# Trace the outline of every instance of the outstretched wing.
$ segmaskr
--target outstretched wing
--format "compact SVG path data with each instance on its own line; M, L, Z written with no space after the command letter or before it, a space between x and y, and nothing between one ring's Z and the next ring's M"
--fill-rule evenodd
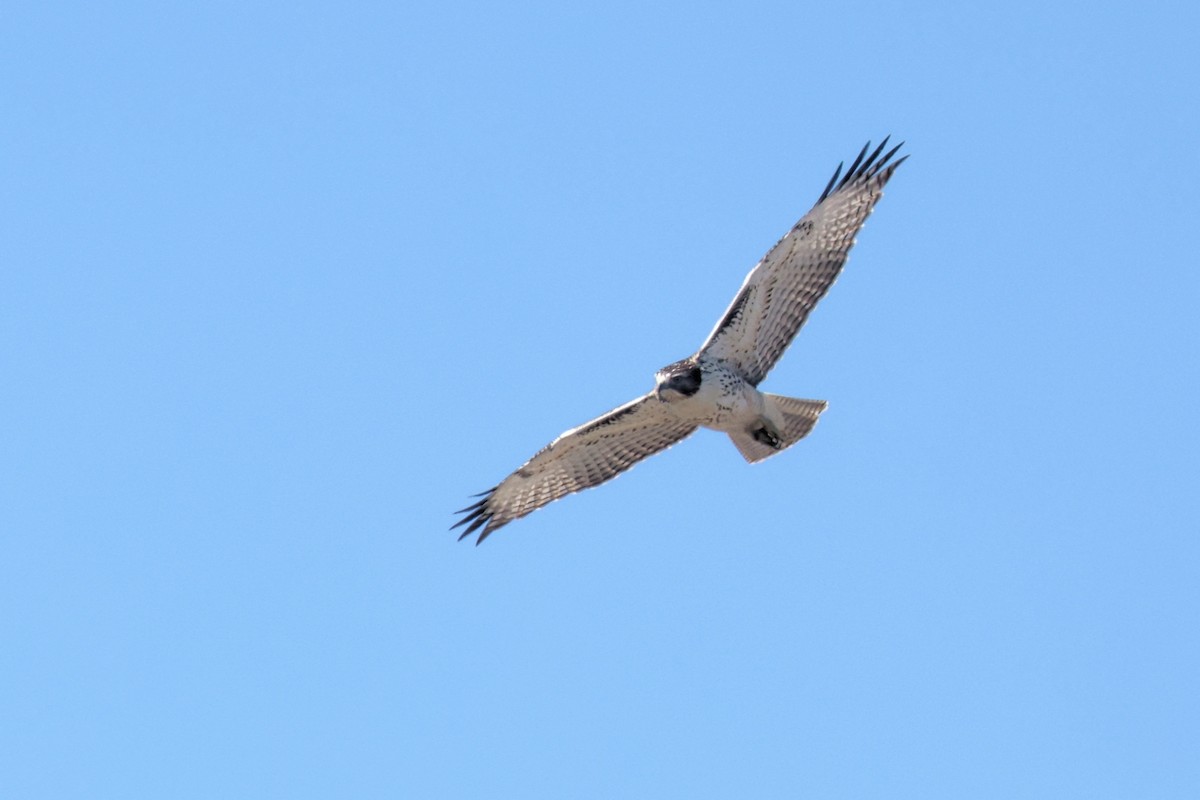
M757 385L781 357L813 309L838 276L859 231L894 171L908 156L888 164L901 144L879 157L887 143L887 138L868 156L869 142L840 181L841 164L815 206L772 248L748 275L741 289L700 350L699 355L723 359L738 367L751 384Z
M459 540L483 527L476 544L508 523L571 493L600 484L618 475L639 461L664 449L686 437L696 429L696 425L682 421L670 413L657 398L647 394L579 427L565 432L494 488L480 495L482 499L459 512L466 515L452 528L468 525Z

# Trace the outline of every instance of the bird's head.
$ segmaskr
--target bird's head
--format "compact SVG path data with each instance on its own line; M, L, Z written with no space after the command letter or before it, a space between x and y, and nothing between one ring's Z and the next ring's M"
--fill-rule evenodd
M689 359L666 366L656 373L656 381L655 394L660 401L673 402L679 399L695 395L700 389L702 377L702 369L693 361Z

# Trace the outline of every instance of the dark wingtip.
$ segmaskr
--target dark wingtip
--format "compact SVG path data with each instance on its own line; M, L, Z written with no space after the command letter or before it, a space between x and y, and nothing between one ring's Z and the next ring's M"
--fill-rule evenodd
M866 155L871 143L868 141L863 147L849 169L848 169L841 183L842 187L855 176Z
M902 141L896 145L884 155L880 161L881 166L887 163L900 149L906 143ZM903 158L907 158L907 155L891 166L897 166Z
M821 195L818 201L818 203L824 200L830 193L841 174L844 162L840 162L838 166Z
M497 527L491 524L494 512L488 508L488 504L497 486L474 496L482 499L456 512L465 516L449 528L453 530L466 524L466 529L458 536L458 541L462 541L483 526L484 529L476 543L477 544Z
M468 513L473 512L485 505L487 501L486 497L484 500L481 500L464 508L455 511L454 513ZM462 524L461 520L460 522L456 524Z
M490 521L491 514L480 510L466 517L456 526L466 523L470 523L458 538L458 542L469 536L481 527Z
M905 143L903 141L884 153L884 150L891 138L889 133L871 152L871 142L867 142L849 168L842 175L842 163L819 198L818 204L833 194L848 186L883 174L883 183L908 156L904 156L889 165L889 162Z

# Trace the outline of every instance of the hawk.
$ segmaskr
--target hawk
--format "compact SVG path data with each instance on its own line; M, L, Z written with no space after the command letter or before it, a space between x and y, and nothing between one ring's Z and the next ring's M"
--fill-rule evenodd
M654 390L579 427L564 432L496 486L478 495L481 499L456 513L465 515L453 527L467 525L459 540L479 530L477 544L505 525L567 495L608 481L638 462L677 443L701 426L727 433L743 457L752 464L780 452L808 434L827 405L826 401L794 398L760 392L757 387L786 350L812 310L839 275L857 234L882 194L883 187L907 156L892 161L901 144L884 153L888 138L871 152L869 141L843 176L841 163L813 208L753 267L735 298L696 354L658 369Z

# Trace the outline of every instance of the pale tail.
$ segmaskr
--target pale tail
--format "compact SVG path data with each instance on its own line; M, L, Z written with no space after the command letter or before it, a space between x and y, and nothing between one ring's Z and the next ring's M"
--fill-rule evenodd
M763 460L785 449L807 435L815 425L820 414L826 409L828 404L824 401L793 398L765 393L766 415L776 429L780 444L777 448L755 438L753 431L730 433L730 438L746 460L751 463Z

